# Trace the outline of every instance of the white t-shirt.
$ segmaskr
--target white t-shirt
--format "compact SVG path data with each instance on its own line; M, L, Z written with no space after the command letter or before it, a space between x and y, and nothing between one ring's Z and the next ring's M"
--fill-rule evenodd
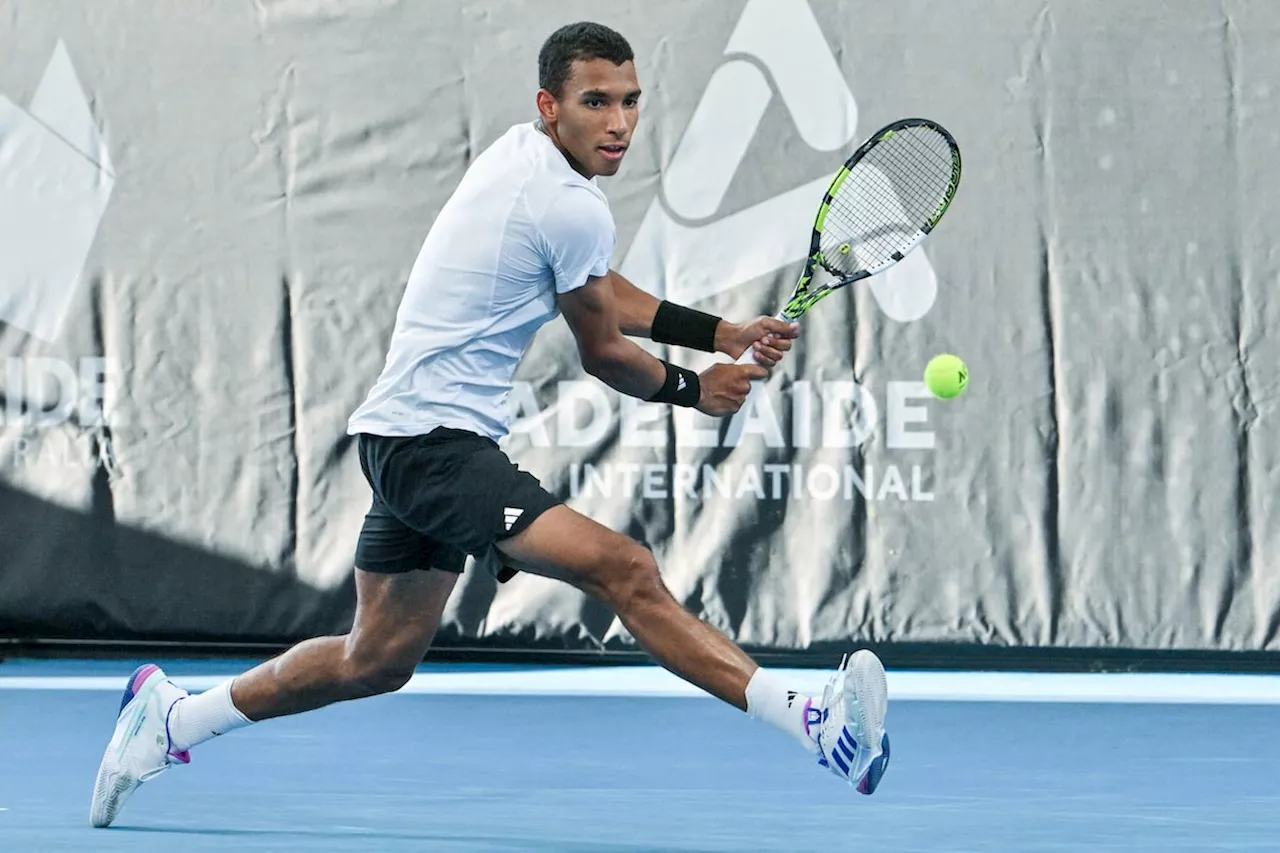
M475 160L431 227L415 263L400 306L384 369L364 402L349 419L348 432L395 436L422 435L439 426L467 430L498 440L509 431L508 399L516 368L539 328L559 313L555 295L582 287L589 277L607 274L616 238L615 225L605 196L593 181L578 175L547 136L529 123L514 126Z

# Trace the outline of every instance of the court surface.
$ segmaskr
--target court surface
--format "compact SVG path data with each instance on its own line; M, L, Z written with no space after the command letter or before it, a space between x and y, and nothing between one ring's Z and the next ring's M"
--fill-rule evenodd
M1274 851L1280 848L1280 678L1260 676L1062 676L890 673L893 761L880 791L865 798L814 764L787 737L712 699L701 698L660 670L429 666L401 693L264 723L197 747L192 765L174 769L140 788L112 829L92 830L86 818L96 766L109 735L124 681L138 661L6 662L0 670L0 849L9 853L60 851L387 851L391 850L526 851L975 851ZM252 662L160 662L180 684L201 689ZM825 672L796 671L800 687L820 685Z

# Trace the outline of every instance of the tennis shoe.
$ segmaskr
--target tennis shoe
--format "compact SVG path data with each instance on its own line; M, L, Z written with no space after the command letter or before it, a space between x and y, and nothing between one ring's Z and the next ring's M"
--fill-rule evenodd
M869 795L876 790L889 763L890 743L884 724L887 708L887 687L885 671L879 658L868 650L860 650L849 656L845 656L824 689L820 707L810 709L806 729L819 745L818 763L850 783L860 794Z
M113 735L100 763L91 804L90 822L96 827L108 827L118 815L125 802L142 783L149 781L175 764L189 764L190 751L173 752L168 727L168 716L174 704L189 694L172 683L158 666L149 664L138 668L130 677L123 695Z

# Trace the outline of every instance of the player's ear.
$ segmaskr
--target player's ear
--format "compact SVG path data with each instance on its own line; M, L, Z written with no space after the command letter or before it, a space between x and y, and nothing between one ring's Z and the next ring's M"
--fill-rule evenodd
M555 97L546 89L539 89L536 96L536 103L541 117L545 123L554 123L557 119L558 107L558 103Z

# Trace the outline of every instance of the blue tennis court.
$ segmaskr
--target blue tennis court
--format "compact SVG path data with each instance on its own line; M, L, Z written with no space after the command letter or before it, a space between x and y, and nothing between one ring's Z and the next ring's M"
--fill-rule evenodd
M0 853L415 851L922 853L1280 852L1280 477L1280 0L203 0L0 0ZM290 649L233 690L228 678ZM862 791L818 765L815 746Z
M649 668L595 669L424 666L406 691L253 726L199 747L191 766L176 768L138 790L113 828L89 828L86 812L94 774L119 702L108 681L123 681L134 661L81 663L10 662L3 667L0 696L5 724L0 740L0 833L7 851L245 850L706 851L857 849L884 851L1274 851L1280 834L1280 743L1273 735L1278 678L1115 677L1096 701L998 701L1013 679L996 680L983 698L948 701L948 685L992 681L981 674L890 673L910 698L890 704L894 764L877 794L865 798L809 763L788 738L711 699L696 698ZM1054 682L1086 695L1108 676L1020 676L1023 687L1051 692ZM165 663L177 681L210 672L210 664ZM564 695L594 682L604 695ZM466 694L447 695L451 682ZM1138 686L1125 702L1124 685Z

